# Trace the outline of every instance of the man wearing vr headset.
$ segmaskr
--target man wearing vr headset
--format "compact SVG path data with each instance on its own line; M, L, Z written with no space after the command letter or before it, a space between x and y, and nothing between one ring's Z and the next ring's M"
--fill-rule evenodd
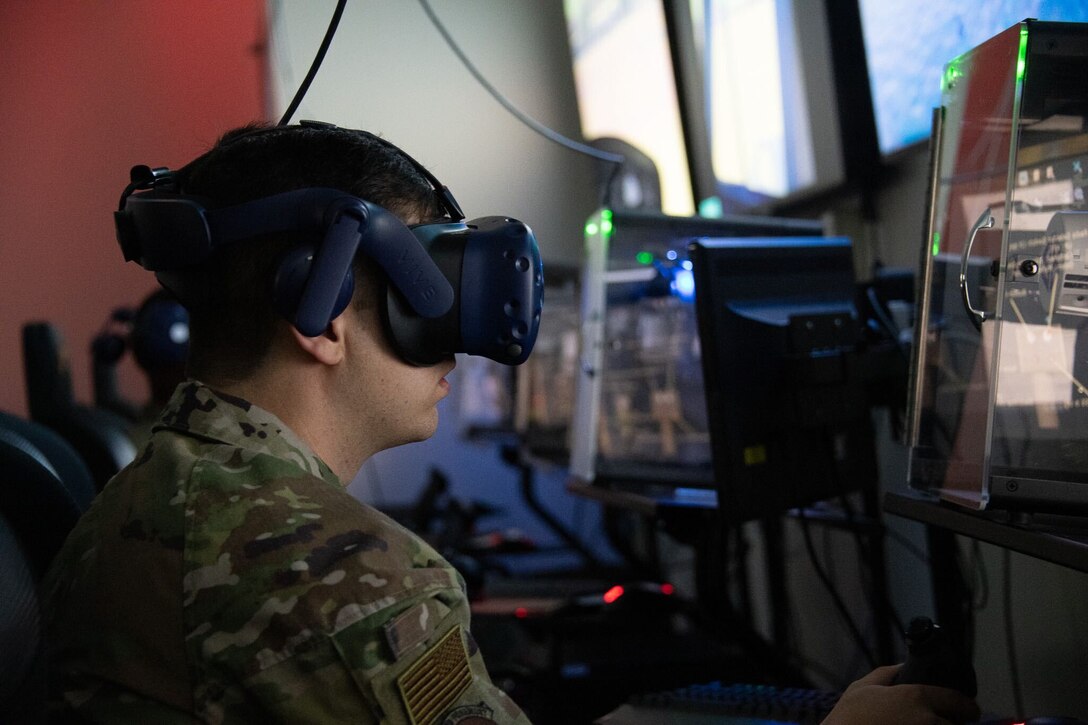
M528 722L517 706L490 681L468 628L469 610L461 577L427 543L342 491L366 458L378 451L432 436L457 351L517 364L531 351L539 318L542 281L538 251L529 229L514 220L490 217L465 225L449 191L402 151L368 134L304 122L300 127L237 130L178 173L139 166L117 212L118 234L125 256L156 272L161 282L184 302L190 314L189 380L179 386L139 457L109 484L69 537L45 581L53 712L95 722L330 722L449 723ZM827 724L945 722L977 717L973 703L948 689L915 686L888 688L896 668L881 668L850 686Z
M529 353L538 319L541 286L539 255L531 233L520 223L500 218L460 222L460 211L445 188L395 146L365 133L314 124L229 133L211 150L179 171L136 169L118 214L118 234L126 255L155 272L190 311L189 380L179 386L136 462L117 475L68 539L45 582L52 696L55 708L73 710L94 722L527 722L519 708L492 683L469 630L469 607L460 575L422 540L342 490L369 455L431 436L438 425L436 404L448 394L455 352L498 346L484 354L517 363ZM499 310L495 331L484 318L495 300L473 300L484 279L458 280L460 266L478 267L499 287L512 280L529 296L516 292ZM457 266L443 261L442 250L460 246ZM470 245L496 248L494 262ZM528 306L528 319L501 308ZM435 221L437 230L404 226Z

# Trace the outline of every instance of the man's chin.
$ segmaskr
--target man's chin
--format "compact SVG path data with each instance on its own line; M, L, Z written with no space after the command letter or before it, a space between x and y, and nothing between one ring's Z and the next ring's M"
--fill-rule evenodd
M400 441L390 446L391 448L425 441L433 437L437 430L438 421L437 416L433 423L422 426L417 430L405 434L404 438Z

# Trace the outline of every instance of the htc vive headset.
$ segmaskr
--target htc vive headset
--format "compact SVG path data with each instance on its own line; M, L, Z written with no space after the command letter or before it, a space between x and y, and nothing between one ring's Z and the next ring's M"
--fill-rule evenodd
M275 232L317 232L324 238L318 244L295 247L282 259L272 284L275 308L304 335L317 336L347 307L354 289L353 261L357 253L365 253L383 269L389 281L381 307L383 323L395 350L405 361L417 365L431 365L456 353L480 355L510 366L525 362L533 347L539 326L543 293L542 261L534 234L526 224L508 217L490 216L464 222L464 215L449 190L418 162L382 138L366 135L396 150L430 182L449 218L409 227L385 208L338 190L308 187L229 207L211 208L201 198L180 193L172 170L136 165L115 214L117 237L126 261L134 261L163 278L209 259L216 249ZM328 125L303 121L303 125L320 128Z

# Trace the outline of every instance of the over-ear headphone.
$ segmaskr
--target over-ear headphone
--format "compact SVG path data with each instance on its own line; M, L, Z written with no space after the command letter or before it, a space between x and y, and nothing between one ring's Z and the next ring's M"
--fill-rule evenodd
M398 217L380 206L335 189L307 188L279 194L230 207L212 208L200 197L179 193L174 172L164 168L134 167L115 216L118 240L125 258L161 275L179 271L206 260L215 249L263 235L282 232L317 233L322 239L317 245L295 249L282 260L273 283L274 307L305 335L318 336L347 305L353 290L353 261L357 252L364 252L382 268L390 283L382 308L383 323L398 354L412 364L433 364L458 352L480 355L511 365L525 361L534 344L542 308L543 274L538 245L529 227L508 217L488 217L463 223L463 214L449 190L415 160L384 139L360 132L396 150L429 181L449 219L408 228ZM254 133L290 132L290 128L334 128L326 124L309 122L299 127L265 129Z
M325 329L328 323L344 311L352 298L355 278L351 261L355 255L350 237L343 234L333 235L327 234L322 244L304 244L288 250L281 260L273 277L272 286L273 305L277 312L302 330L301 325L307 327L305 334L316 335ZM406 161L428 182L435 194L439 205L450 221L459 222L464 219L464 214L451 192L425 167L411 156L387 140L365 131L352 131L391 150ZM224 144L228 146L260 136L287 133L301 129L324 130L340 130L335 125L319 121L301 120L298 126L279 126L252 130L232 138ZM333 281L342 267L334 259L346 263L338 290L328 308ZM384 218L375 223L384 228L394 225L392 221ZM319 270L315 263L319 258L325 265ZM343 246L334 251L329 245ZM320 311L310 308L317 305ZM320 304L314 300L321 297Z
M138 420L141 407L125 399L118 389L117 366L126 351L131 351L137 363L148 375L153 395L161 395L180 380L188 352L189 328L189 316L184 307L165 290L158 290L146 298L136 310L126 307L118 308L113 311L91 345L93 390L95 405L100 408L111 410L131 420Z
M139 366L149 372L168 367L184 366L188 354L189 332L189 316L187 310L171 295L164 290L158 290L143 301L132 319L128 343Z
M305 244L289 250L282 258L273 279L272 289L273 303L277 312L286 319L293 321L297 319L303 297L310 281L317 249L314 245ZM346 308L354 292L354 275L350 268L344 276L328 316L330 321L340 315Z
M91 350L94 363L99 365L115 366L127 351L131 351L138 365L149 372L168 366L184 365L188 351L189 329L189 316L184 307L165 290L157 290L146 298L137 309L122 307L113 310L100 332L92 341Z

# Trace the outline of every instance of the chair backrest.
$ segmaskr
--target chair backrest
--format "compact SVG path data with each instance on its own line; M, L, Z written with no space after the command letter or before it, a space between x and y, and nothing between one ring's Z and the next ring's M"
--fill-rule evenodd
M93 478L86 464L75 449L58 434L44 425L27 420L0 410L0 436L7 430L19 438L8 437L8 442L20 446L18 438L23 439L23 448L33 455L35 451L55 473L80 512L86 511L95 495L96 491Z
M0 712L6 722L44 722L46 690L37 579L25 549L5 515L0 512ZM1 486L8 481L0 481Z
M7 722L38 722L43 720L46 691L39 602L37 584L78 519L90 504L94 491L90 476L75 451L55 434L42 426L0 412L0 711Z
M4 722L43 722L45 718L46 678L40 603L37 585L74 525L91 504L95 492L90 473L74 449L55 433L41 425L0 411L0 719Z
M42 576L69 532L90 504L92 491L87 491L87 479L66 482L62 480L57 468L42 451L24 436L9 428L0 427L0 510L17 537L36 575Z
M32 420L43 422L62 416L66 411L75 405L69 361L62 336L55 326L47 322L32 322L24 325L22 333L25 378L29 413Z
M91 473L96 490L100 491L115 474L135 459L137 451L134 443L130 437L128 427L123 418L109 411L77 405L70 409L65 417L49 421L45 423L66 440L77 451Z
M62 436L78 453L90 470L96 489L100 490L111 477L135 458L136 448L130 437L127 422L123 417L110 411L84 406L76 403L72 395L71 377L62 337L52 324L45 322L24 324L23 333L24 364L30 416L34 421L44 424Z

